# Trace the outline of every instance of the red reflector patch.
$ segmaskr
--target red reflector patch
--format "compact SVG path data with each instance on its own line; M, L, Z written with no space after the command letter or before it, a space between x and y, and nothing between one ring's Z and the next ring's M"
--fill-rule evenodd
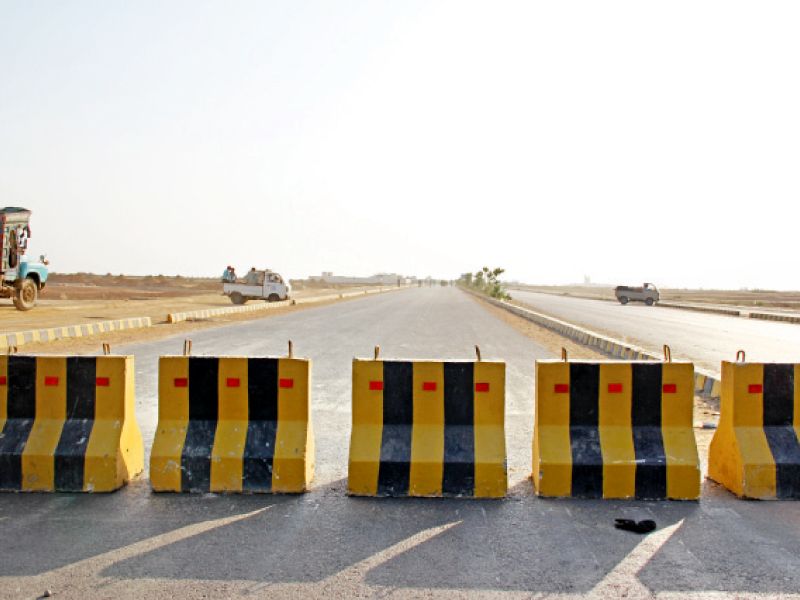
M748 388L749 393L763 393L763 386L760 384L750 384Z
M382 391L383 389L383 382L381 381L370 381L369 384L369 390L376 391Z
M97 377L96 380L96 386L108 387L110 383L109 378L105 377Z
M0 379L0 385L7 385L7 377L5 376L1 376Z
M227 378L227 379L226 383L227 387L240 387L240 379L238 378Z
M611 393L622 393L623 389L623 385L620 383L610 383L612 384L608 384L608 392Z
M188 387L188 379L186 378L176 378L174 381L174 386L177 387Z
M45 377L45 378L44 382L45 386L58 386L59 381L59 377Z
M437 386L436 382L423 382L423 383L422 387L423 391L436 391L437 387Z
M569 393L569 384L555 384L555 387L554 392L560 394Z
M293 388L293 379L280 379L279 383L279 387L282 388Z
M476 383L475 386L475 391L478 392L488 392L490 387L490 383Z
M663 385L662 389L663 393L668 393L672 394L677 393L677 385L675 384L663 384Z

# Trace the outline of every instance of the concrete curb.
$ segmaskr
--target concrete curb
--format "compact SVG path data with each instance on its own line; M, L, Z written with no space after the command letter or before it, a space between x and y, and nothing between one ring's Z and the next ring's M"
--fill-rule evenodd
M787 322L796 324L800 323L800 317L787 315L764 313L755 313L751 312L748 318L756 319Z
M740 317L742 313L738 310L718 308L714 307L705 307L693 305L687 305L670 303L658 302L657 305L662 307L701 312L707 313L722 314L724 315Z
M40 342L48 342L62 339L79 338L102 333L148 327L152 327L152 319L148 317L139 317L88 324L29 331L4 334L0 334L0 344L4 343L5 347L19 346L27 343Z
M171 313L167 315L167 322L171 324L176 324L190 319L199 318L208 318L223 315L266 310L279 308L295 304L295 300L286 300L277 302L265 302L262 304L247 306L233 306L225 308L201 310L188 312L176 313Z
M649 360L662 361L663 357L636 346L626 344L620 341L545 315L532 310L523 308L467 290L463 290L525 319L526 319L582 345L593 348L613 358L624 360ZM717 398L721 396L721 383L718 375L699 369L695 368L695 393Z

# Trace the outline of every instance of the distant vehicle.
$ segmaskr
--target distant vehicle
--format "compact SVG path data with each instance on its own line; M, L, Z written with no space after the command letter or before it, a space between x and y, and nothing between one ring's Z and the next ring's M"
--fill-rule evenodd
M263 299L269 302L275 302L289 299L291 288L278 273L268 270L259 271L251 270L244 279L229 283L223 283L223 294L229 296L233 304L241 305L250 300L258 300Z
M631 301L640 301L644 302L650 307L660 300L659 292L655 285L651 283L646 283L641 287L616 286L615 291L615 295L618 301L624 305Z
M17 310L27 311L34 307L37 300L39 291L45 287L48 276L48 264L43 254L37 262L25 255L30 234L29 222L31 211L17 207L0 208L0 246L2 250L2 270L0 274L0 298L12 298Z

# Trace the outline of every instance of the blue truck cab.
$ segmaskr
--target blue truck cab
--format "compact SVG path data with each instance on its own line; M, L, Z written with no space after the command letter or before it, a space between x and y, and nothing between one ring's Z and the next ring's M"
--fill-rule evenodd
M0 208L0 248L2 248L2 262L0 274L0 298L12 298L17 309L25 311L34 307L40 291L45 287L48 276L48 264L43 254L38 260L32 259L26 254L30 232L29 222L31 211L17 207Z

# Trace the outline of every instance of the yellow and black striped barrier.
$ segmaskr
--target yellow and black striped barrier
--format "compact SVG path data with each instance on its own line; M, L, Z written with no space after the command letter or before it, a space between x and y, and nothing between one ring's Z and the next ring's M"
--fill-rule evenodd
M543 496L595 498L677 499L698 499L700 491L700 465L693 429L693 367L692 363L549 361L536 361L535 416L533 451L533 479L537 492Z
M741 497L760 499L800 499L800 384L800 364L784 364L734 363L722 361L722 397L720 422L711 443L709 453L709 477Z
M504 422L505 392L505 362L487 362L383 361L355 359L353 363L353 417L348 476L349 494L367 496L423 496L504 497L507 490L507 481Z
M141 435L134 416L133 356L70 357L9 355L0 357L0 491L21 491L109 492L120 488L143 469L143 447Z
M314 470L314 451L310 412L310 361L291 358L161 357L159 364L159 420L150 461L150 478L155 491L186 492L208 492L301 493L308 489Z
M747 316L752 319L768 320L772 321L787 322L796 324L800 322L800 316L770 313L758 313L752 312Z

